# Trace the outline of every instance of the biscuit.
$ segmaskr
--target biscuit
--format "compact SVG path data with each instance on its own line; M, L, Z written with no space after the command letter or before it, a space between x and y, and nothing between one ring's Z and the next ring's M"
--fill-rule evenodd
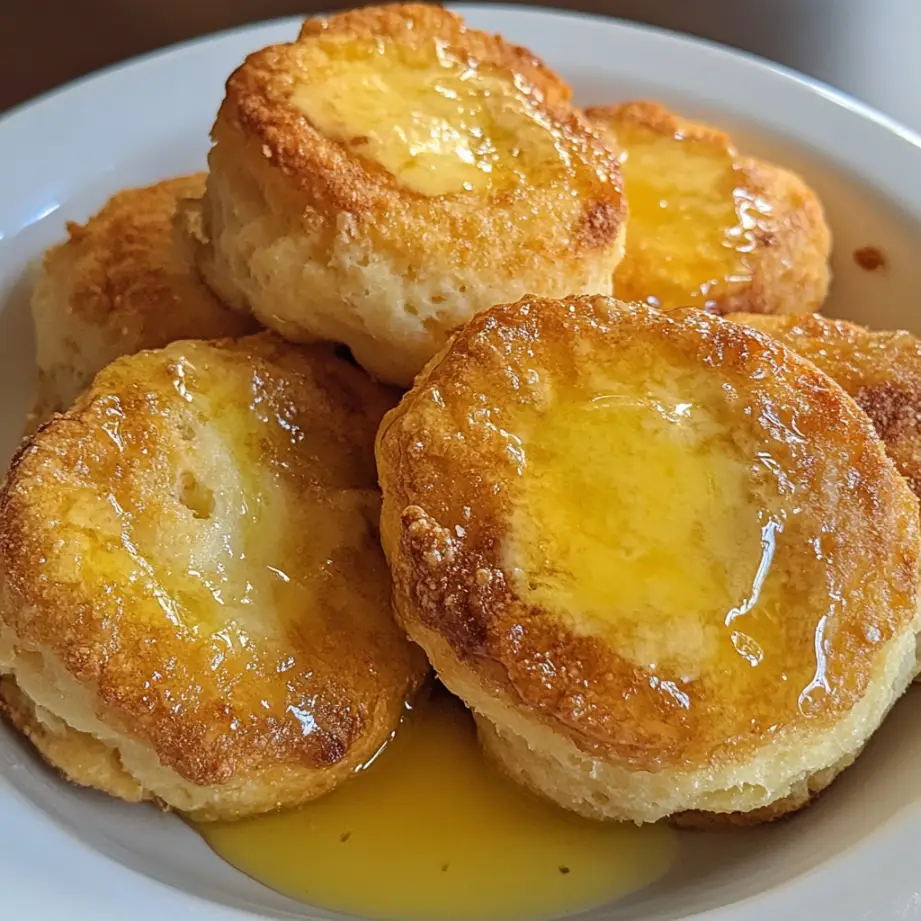
M767 162L739 155L728 135L706 124L690 121L653 102L635 102L587 110L588 117L616 137L630 213L625 256L615 271L614 286L618 299L641 301L665 308L684 306L772 314L805 314L821 308L829 287L830 233L818 198L799 176Z
M33 422L37 425L53 413L65 410L89 386L96 373L115 358L147 348L159 348L174 340L188 338L210 339L244 334L257 326L252 320L225 308L199 278L196 271L173 244L173 224L178 201L185 197L200 197L204 188L204 173L162 181L149 187L121 191L84 224L67 223L68 240L48 250L30 302L35 326L39 382Z
M74 406L39 429L17 455L0 498L0 670L6 673L6 709L43 755L68 778L129 800L152 799L202 820L234 818L292 805L323 795L344 781L388 740L428 667L421 652L409 643L391 618L389 573L378 542L379 505L372 441L380 418L396 397L324 346L294 346L269 333L237 340L184 341L114 361Z
M298 41L255 52L230 78L213 133L207 189L198 211L186 214L186 231L203 274L221 297L292 340L323 339L347 344L360 364L383 381L407 385L453 330L480 310L531 291L559 296L573 292L611 292L613 271L623 252L624 205L616 156L570 102L570 88L529 52L466 26L459 16L434 6L398 5L369 8L306 22Z
M726 319L752 327L771 336L809 360L835 380L869 416L889 455L916 495L921 496L921 342L907 331L874 331L847 321L830 319L822 316L796 317L763 316L737 313L728 315Z
M557 300L529 298L484 312L456 335L382 424L376 448L383 494L382 539L394 578L396 616L427 653L442 681L477 713L486 750L512 777L569 809L596 818L651 822L667 817L690 822L763 821L802 805L854 758L913 676L918 613L919 503L894 466L866 415L842 389L812 364L765 335L697 310L662 311L598 296Z

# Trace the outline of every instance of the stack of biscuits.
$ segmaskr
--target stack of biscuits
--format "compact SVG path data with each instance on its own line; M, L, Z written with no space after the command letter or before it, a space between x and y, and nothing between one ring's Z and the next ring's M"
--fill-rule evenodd
M726 134L645 101L578 110L565 81L528 50L467 27L458 15L432 6L395 4L307 20L296 40L252 53L229 78L213 130L207 173L122 191L48 253L32 299L40 380L33 414L0 496L0 691L8 718L64 778L129 801L151 800L199 820L232 819L301 804L337 788L380 750L433 673L474 712L483 751L511 778L568 809L598 819L702 825L763 822L799 809L853 761L917 672L921 462L921 346L908 332L875 332L818 315L828 292L830 237L818 199L798 175L740 153Z

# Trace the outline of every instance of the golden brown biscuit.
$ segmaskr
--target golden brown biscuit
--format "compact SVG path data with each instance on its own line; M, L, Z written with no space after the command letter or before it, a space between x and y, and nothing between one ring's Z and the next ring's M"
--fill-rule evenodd
M528 51L465 26L459 16L437 7L411 4L367 8L305 23L298 42L257 51L232 75L214 129L207 190L198 216L191 209L186 218L203 274L222 297L293 340L327 339L348 344L359 363L382 380L406 385L455 328L479 310L534 290L553 295L611 290L611 275L623 252L624 207L616 156L570 104L570 89Z
M394 575L396 615L422 646L445 684L477 712L486 749L513 777L568 808L590 816L644 822L695 811L717 816L742 812L760 820L801 804L854 757L909 681L915 668L919 539L918 504L861 409L827 374L768 337L697 310L664 312L599 296L554 301L530 298L480 314L434 359L380 428L376 453L383 492L382 541Z
M225 308L199 278L195 269L173 245L173 223L178 201L186 197L200 197L204 188L204 173L119 192L85 224L68 223L68 240L48 250L31 302L36 334L39 386L34 415L36 424L69 407L98 371L115 358L147 348L158 348L183 337L209 339L243 334L256 328L253 321Z
M727 319L759 330L773 337L811 361L844 388L870 417L890 456L917 496L921 496L921 342L907 331L874 331L847 321L830 319L819 315L798 318L765 316L738 313L728 315Z
M374 432L394 396L322 346L292 346L272 334L212 343L186 341L118 360L106 368L72 409L43 426L17 455L0 499L0 670L10 674L21 692L6 695L8 709L47 759L72 779L128 799L153 798L200 819L230 818L293 805L323 794L345 780L388 739L427 668L422 653L408 642L391 619L389 574L378 541L379 499L373 453Z
M634 102L586 111L594 122L616 136L630 213L626 252L614 276L615 293L621 300L636 300L664 307L691 306L772 314L805 314L819 309L828 293L830 237L820 202L799 176L764 161L740 156L728 135L705 124L689 121L652 102Z

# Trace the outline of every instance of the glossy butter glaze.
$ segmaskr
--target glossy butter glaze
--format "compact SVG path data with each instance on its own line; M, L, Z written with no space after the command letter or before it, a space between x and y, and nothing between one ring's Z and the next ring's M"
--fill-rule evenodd
M293 89L292 101L320 132L343 143L353 152L382 165L403 187L430 197L467 191L496 191L508 185L527 183L537 177L544 183L563 176L569 165L570 156L561 140L560 127L541 112L539 91L524 77L512 81L492 67L452 53L444 41L433 38L411 46L380 38L353 42L319 41L326 61L309 72L309 81Z
M737 153L731 148L716 147L707 141L687 136L679 131L666 135L642 126L619 126L616 137L621 149L621 166L630 207L630 221L635 230L629 256L640 261L651 257L645 247L665 252L666 265L661 273L649 278L650 288L641 297L650 304L667 308L686 305L703 307L714 305L729 288L751 282L751 269L747 257L759 246L757 231L764 229L771 214L771 205L757 191L746 187L745 174L736 168ZM620 294L631 299L639 292L624 290Z

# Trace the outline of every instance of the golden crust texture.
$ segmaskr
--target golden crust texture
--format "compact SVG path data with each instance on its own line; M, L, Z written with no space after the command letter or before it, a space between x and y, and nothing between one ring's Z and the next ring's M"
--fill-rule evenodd
M616 156L569 101L570 89L528 51L467 27L457 15L433 6L399 5L360 10L306 23L297 42L257 51L231 76L214 129L207 189L198 211L186 214L186 229L204 276L220 295L293 340L324 339L348 344L359 363L382 380L406 385L455 328L479 310L534 290L558 296L573 291L610 292L612 271L622 255L624 210Z
M822 316L797 317L775 317L738 313L728 315L727 319L759 330L778 340L812 362L836 381L869 416L889 455L916 495L921 496L921 342L907 331L874 331L847 321L830 319Z
M915 670L919 536L917 501L891 462L865 414L828 375L771 338L695 309L666 312L601 297L529 299L483 312L460 330L381 425L376 447L383 495L382 540L394 578L395 613L445 681L492 729L486 747L511 775L569 808L599 818L651 821L692 811L764 820L803 803L859 752Z
M0 670L11 674L22 694L5 694L8 708L42 753L67 776L125 798L153 798L200 819L232 818L302 802L335 788L389 738L428 666L394 623L389 609L390 581L377 536L379 501L373 452L374 432L395 396L323 346L293 346L269 333L211 343L186 341L114 361L72 409L39 429L15 458L0 504Z
M31 303L35 327L39 384L34 416L35 425L70 406L99 370L115 358L147 348L159 348L174 340L188 338L208 339L240 335L255 330L253 319L227 309L199 278L193 266L173 244L173 223L178 201L188 197L201 197L205 182L204 173L162 181L150 187L122 190L84 224L68 223L68 239L47 252Z
M587 110L587 116L618 139L630 216L626 253L614 276L615 293L621 300L636 300L667 308L683 306L708 307L723 313L733 311L772 314L805 314L821 309L829 287L830 233L818 198L799 176L765 161L739 155L730 137L711 126L682 118L655 102L635 102Z

